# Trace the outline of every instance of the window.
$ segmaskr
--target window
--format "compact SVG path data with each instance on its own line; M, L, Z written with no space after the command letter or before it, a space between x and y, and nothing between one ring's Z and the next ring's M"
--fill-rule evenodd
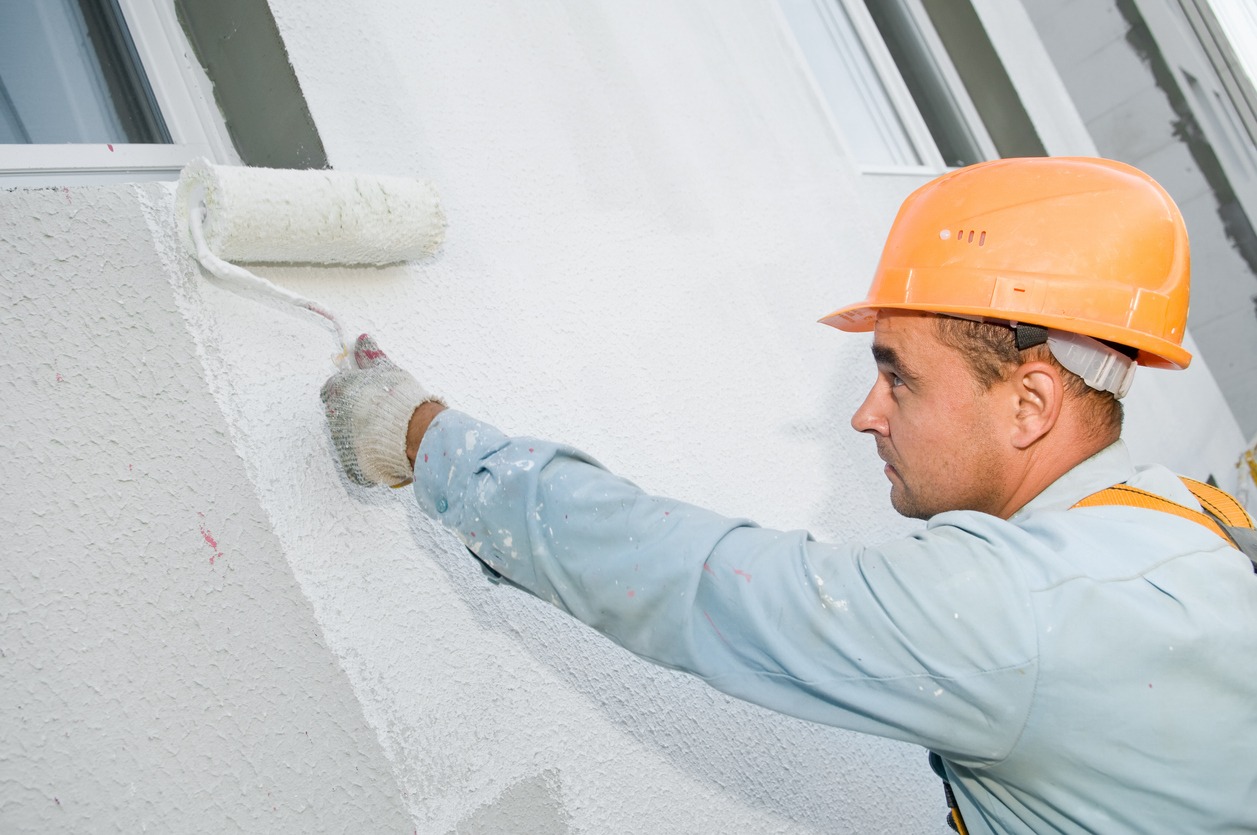
M6 25L0 29L0 137L6 144L83 143L170 143L170 139L124 22L111 4L56 1L39 3L11 3L6 6ZM63 44L74 44L74 49L54 48Z
M856 162L866 171L935 172L1001 156L1044 155L1044 146L974 7L965 0L778 0L830 117Z
M1182 0L1183 13L1199 39L1206 56L1218 77L1231 106L1223 110L1233 110L1248 136L1248 142L1257 144L1257 91L1254 87L1257 82L1257 6L1237 0Z
M209 93L209 83L188 49L172 7L135 0L4 0L0 5L0 186L62 184L122 180L173 179L185 163L200 155L222 162L238 161Z
M1228 236L1251 265L1257 257L1257 243L1252 226L1257 214L1257 99L1249 69L1253 64L1250 47L1257 42L1257 12L1245 4L1220 0L1185 0L1175 8L1145 0L1135 0L1135 7L1154 41L1170 77L1162 82L1167 90L1177 86L1183 110L1178 117L1194 123L1185 133L1185 142L1200 144L1193 152L1219 200Z

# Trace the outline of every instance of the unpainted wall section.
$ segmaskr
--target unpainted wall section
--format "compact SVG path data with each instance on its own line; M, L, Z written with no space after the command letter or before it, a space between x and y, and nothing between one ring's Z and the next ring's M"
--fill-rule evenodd
M169 196L162 186L0 191L0 380L5 477L0 497L5 533L0 575L0 832L410 832L411 825L389 765L292 572L232 444L228 427L206 384L203 366L177 303L169 265L151 232L152 213L170 218Z

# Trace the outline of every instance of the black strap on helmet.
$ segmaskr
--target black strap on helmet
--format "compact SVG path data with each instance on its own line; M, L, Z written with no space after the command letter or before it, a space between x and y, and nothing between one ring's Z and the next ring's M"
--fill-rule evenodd
M1048 336L1048 328L1036 325L1020 323L1014 327L1017 350L1025 350L1046 343Z

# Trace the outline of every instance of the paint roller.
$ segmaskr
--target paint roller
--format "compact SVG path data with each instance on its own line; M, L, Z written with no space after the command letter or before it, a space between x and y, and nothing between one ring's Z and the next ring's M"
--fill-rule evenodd
M362 175L328 170L291 170L215 165L201 158L183 168L176 191L176 204L187 247L205 269L236 292L259 294L317 314L333 326L341 351L336 364L347 365L353 352L340 319L326 307L278 286L235 263L288 263L342 265L385 265L420 259L432 253L442 242L446 222L435 191L428 182L400 177Z

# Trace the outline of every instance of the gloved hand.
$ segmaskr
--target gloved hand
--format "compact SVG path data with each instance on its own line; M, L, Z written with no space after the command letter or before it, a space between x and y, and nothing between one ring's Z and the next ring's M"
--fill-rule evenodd
M407 428L413 412L421 403L440 400L431 395L408 373L389 360L369 335L363 333L356 342L353 355L354 368L337 372L323 386L320 393L328 419L334 445L342 466L351 481L366 486L381 484L401 486L412 479L412 469L406 453Z

